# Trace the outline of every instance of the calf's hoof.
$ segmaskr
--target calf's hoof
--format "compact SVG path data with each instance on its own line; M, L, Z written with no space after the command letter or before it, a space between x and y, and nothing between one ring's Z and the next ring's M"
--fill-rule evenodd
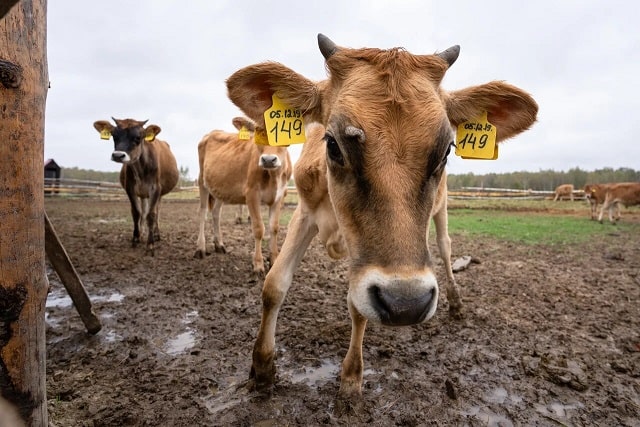
M206 253L205 251L199 249L197 250L196 250L194 254L194 258L198 259L202 259L205 257Z
M256 369L256 364L252 365L249 378L251 383L251 388L256 391L263 392L272 390L275 383L276 375L276 370L275 365L272 360L265 366L260 369Z
M226 249L224 245L215 245L214 249L216 253L220 253L225 254L227 253Z

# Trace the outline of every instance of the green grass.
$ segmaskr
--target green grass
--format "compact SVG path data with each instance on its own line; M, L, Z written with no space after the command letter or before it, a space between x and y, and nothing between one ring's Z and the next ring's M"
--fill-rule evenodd
M624 219L618 224L614 226L606 222L602 224L589 219L587 209L584 216L572 216L535 212L502 211L495 209L463 209L449 210L449 232L453 235L458 234L468 236L487 236L500 240L510 241L527 244L563 245L570 244L581 244L614 233L635 233L640 235L640 224L634 223L625 223Z

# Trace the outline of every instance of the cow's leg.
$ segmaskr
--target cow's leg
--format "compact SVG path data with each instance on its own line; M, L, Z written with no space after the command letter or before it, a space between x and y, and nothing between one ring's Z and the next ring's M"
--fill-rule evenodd
M356 397L360 396L363 379L363 360L362 351L363 341L367 320L361 315L357 311L349 301L349 309L352 325L350 343L348 351L342 364L341 375L341 379L339 393L341 397L351 401Z
M248 191L246 197L246 201L249 212L252 219L251 223L254 239L253 270L255 273L262 277L265 272L263 255L262 254L262 247L261 247L265 229L260 212L260 195L258 191Z
M235 221L236 224L242 224L243 220L243 217L244 205L240 204L241 205L238 205Z
M140 198L140 209L141 213L140 222L140 232L141 236L143 236L149 232L146 225L147 224L149 208L149 198Z
M133 232L132 243L132 247L136 247L139 242L140 244L140 220L141 216L140 203L138 197L131 191L127 189L127 195L129 199L131 208L131 213L134 227Z
M446 202L443 207L433 215L436 231L436 236L439 252L444 264L447 277L446 289L447 299L449 303L449 312L452 317L457 318L461 317L462 304L459 289L455 281L452 269L451 260L451 240L448 234L448 221Z
M221 210L223 205L223 201L219 199L214 199L212 210L213 233L213 237L214 249L216 253L226 253L226 249L223 242L222 237L220 225L220 220Z
M153 231L155 241L159 241L160 239L159 224L159 214L162 197L161 194L158 199L158 201L155 207L155 227Z
M147 228L148 232L147 243L147 250L150 255L154 257L154 245L155 239L153 230L154 230L158 227L157 222L157 206L159 202L160 197L160 193L159 188L155 187L150 190L149 204L147 211Z
M275 382L275 332L278 313L292 281L293 275L311 241L318 232L315 222L304 212L299 204L292 216L281 251L277 259L266 276L262 291L262 303L263 307L261 321L253 351L253 359L250 377L254 379L255 385L258 389L266 388ZM252 216L252 222L256 222L256 218Z
M199 230L197 242L197 248L194 257L202 259L207 254L206 249L205 224L208 210L210 196L208 191L202 184L202 177L199 180L199 194L200 198L199 215Z
M282 205L282 200L278 200L269 207L269 243L270 261L272 265L279 254L278 249L277 239L279 231L279 224L280 216Z

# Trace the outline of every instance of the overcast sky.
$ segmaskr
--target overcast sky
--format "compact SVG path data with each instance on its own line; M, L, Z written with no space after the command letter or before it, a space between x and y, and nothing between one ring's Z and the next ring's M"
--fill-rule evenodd
M162 128L159 138L169 142L180 166L188 167L191 178L198 176L197 143L212 129L234 130L230 120L241 113L226 97L225 79L240 67L267 60L279 61L312 80L325 78L323 59L317 47L316 34L322 32L339 45L349 47L403 47L415 54L430 54L459 43L462 52L443 80L443 88L452 90L493 80L504 80L531 93L540 106L538 121L529 131L502 145L498 161L464 160L450 155L448 173L477 173L523 171L614 168L627 167L640 170L640 131L637 124L640 111L640 8L632 1L480 1L326 0L318 2L218 0L180 1L144 0L99 2L83 0L57 0L48 2L48 58L50 82L46 113L45 158L54 158L59 165L116 172L121 166L109 160L114 142L101 140L91 124L97 120L116 118L146 119ZM298 147L291 154L297 159Z

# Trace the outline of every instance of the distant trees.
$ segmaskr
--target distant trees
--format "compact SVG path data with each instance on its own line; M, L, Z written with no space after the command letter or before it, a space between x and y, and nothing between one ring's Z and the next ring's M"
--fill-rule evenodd
M551 191L561 184L573 184L576 189L582 189L586 183L633 182L640 182L640 172L630 168L620 168L616 169L610 168L597 169L593 171L586 171L577 167L565 171L543 170L536 172L527 172L493 173L481 175L476 175L472 173L448 175L448 189L458 189L465 187L503 188L520 189L530 189L540 191Z
M89 169L80 169L77 167L68 168L64 167L61 170L61 178L66 179L74 179L88 181L93 181L108 182L119 183L119 171L115 172L111 172L97 171Z

